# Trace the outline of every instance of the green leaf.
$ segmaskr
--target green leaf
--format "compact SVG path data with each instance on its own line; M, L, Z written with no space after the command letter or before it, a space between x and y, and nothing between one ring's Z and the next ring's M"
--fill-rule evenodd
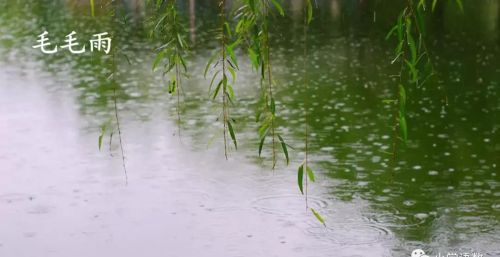
M271 98L270 108L273 115L275 115L275 102L274 98Z
M283 9L280 3L276 0L271 0L271 1L278 11L281 16L284 16L285 14Z
M256 8L255 0L249 0L249 5L252 11L255 12Z
M399 125L402 135L403 141L406 145L407 141L408 135L407 129L407 125L406 118L403 113L400 113L399 116Z
M227 81L227 77L224 73L223 76L223 81L222 79L223 83L223 92L227 92L227 85L228 85Z
M262 153L263 146L267 133L261 138L259 146L259 158L261 155L261 151Z
M464 10L462 0L456 0L456 2L458 6L462 13L464 12Z
M241 17L242 13L238 12L243 6L241 7L236 12L235 19L238 19L237 26L236 24L235 31L238 35L239 34L243 32L243 29L245 24L245 20L241 19L238 18Z
M433 0L432 5L432 11L436 10L435 9L436 3L437 5L437 0Z
M271 116L267 116L263 121L261 125L258 130L259 135L261 138L267 133L267 129L268 129L272 121L272 117Z
M237 148L237 142L233 128L233 127L230 121L227 121L227 123L230 135L234 143L236 150Z
M211 65L217 56L218 56L217 53L214 53L209 59L205 67L204 72L204 77L206 77L208 71Z
M211 81L209 85L209 89L208 92L210 92L212 88L214 82L217 76L220 72L220 70L216 72L213 76Z
M257 54L253 49L249 48L248 49L248 53L250 57L251 62L254 69L258 70L259 65L259 61L258 61L259 59Z
M100 151L101 149L103 137L103 135L100 135L98 141L98 147Z
M168 86L168 93L170 94L174 94L176 92L177 88L176 78L177 77L173 76Z
M227 70L231 73L232 79L233 84L236 80L237 75L236 74L235 70L231 67L227 67Z
M408 33L407 41L408 39L408 44L410 48L411 56L411 60L413 64L416 64L417 56L417 48L414 40L410 33L409 35Z
M183 39L182 39L180 34L177 34L177 37L178 43L181 49L184 49L185 47Z
M262 111L258 109L255 114L255 122L258 122L259 121L262 114Z
M227 51L229 54L231 61L236 65L234 66L238 67L238 65L235 53L234 54L234 50L232 46L228 46L227 48L226 46Z
M298 169L298 185L301 193L304 194L303 191L303 179L304 171L303 167L304 169L304 164L301 164Z
M311 20L312 22L313 14L313 8L311 2L311 0L307 0L307 24L310 24Z
M307 173L310 180L310 181L315 182L315 176L313 171L309 166L308 164L306 167L306 169Z
M325 221L324 219L317 211L312 208L310 208L313 214L319 222L323 224L325 227L326 225Z
M98 139L98 149L101 150L103 138L105 133L107 129L107 124L103 124L102 126L101 124L101 133Z
M395 62L400 56L401 55L403 54L402 50L404 42L405 41L400 41L395 49L395 53L397 58L396 58L392 61Z
M154 28L154 31L157 31L164 19L165 20L167 18L168 14L164 14L157 22Z
M397 31L398 27L398 25L395 25L387 34L385 38L385 40L388 40L394 33L395 32Z
M406 96L406 92L404 86L400 84L399 87L399 98L400 112L404 115L406 111L406 101L407 97Z
M426 5L425 0L419 0L419 2L417 6L417 10L419 10L421 7L425 12L426 8Z
M409 72L411 76L411 81L412 83L417 82L418 78L418 71L415 65L407 60L405 60L406 63L409 69Z
M422 37L426 34L425 17L425 12L421 11L417 11L415 16L416 24L419 34L419 50L421 49L420 46L422 39Z
M398 18L397 23L398 41L402 43L403 39L403 17L405 14L406 9L404 10L403 10Z
M290 159L289 161L289 156L286 143L285 142L279 133L278 135L277 135L281 143L282 148L285 156L286 158L286 162L288 166Z
M228 37L232 38L230 37L232 37L230 26L228 22L226 22L224 23L225 27Z
M213 98L214 100L217 96L220 90L222 84L224 84L227 82L223 82L228 79L224 77L222 80L220 80L213 94Z
M95 17L95 9L94 0L90 0L91 14L92 17Z
M165 51L160 51L157 55L153 63L152 67L153 73L160 62L161 62L165 54Z
M407 18L406 22L407 32L407 40L409 48L410 48L411 56L412 63L415 63L417 59L417 48L411 32L411 22L410 18Z
M227 88L227 92L229 97L231 101L235 99L235 95L234 90L232 86L233 85L228 85Z
M187 73L187 66L185 61L182 55L178 54L177 56L178 58L176 59L180 60L180 64L181 63L185 73L186 71Z

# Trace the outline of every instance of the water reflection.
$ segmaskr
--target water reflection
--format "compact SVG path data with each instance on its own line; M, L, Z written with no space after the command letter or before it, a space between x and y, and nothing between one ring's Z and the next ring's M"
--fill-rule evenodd
M500 163L499 120L500 55L499 43L500 5L498 1L465 1L466 14L461 14L451 2L439 1L434 14L427 20L431 52L440 74L423 88L411 90L409 108L410 142L407 148L401 148L397 163L393 163L387 152L391 143L391 109L381 101L394 97L396 67L390 66L393 43L382 40L403 4L390 1L361 1L333 0L317 2L319 8L311 27L311 64L308 68L313 78L310 93L303 90L301 77L302 69L301 23L302 1L290 1L286 5L292 17L274 20L273 55L278 84L277 96L282 117L280 123L291 144L297 149L293 154L295 161L302 158L303 99L307 93L315 100L311 106L312 148L315 168L324 174L310 203L327 217L329 227L325 229L312 222L303 224L304 217L293 218L304 202L296 194L271 191L269 187L294 188L294 168L283 168L273 177L258 178L255 184L263 187L257 195L250 193L236 195L254 199L246 206L213 208L224 213L249 209L300 227L304 233L347 255L357 253L363 256L373 248L390 249L392 256L402 256L418 247L444 252L454 249L475 249L493 256L500 254L495 247L500 238L500 219L498 167ZM75 92L77 107L87 130L94 131L103 122L111 118L111 92L108 79L110 71L108 56L58 54L53 56L42 55L31 50L31 45L38 33L47 28L56 38L62 38L73 29L83 38L99 30L114 32L118 36L113 40L123 54L118 58L119 108L139 122L165 120L175 112L160 75L151 73L152 50L158 43L148 37L148 10L141 1L127 1L117 6L123 23L115 23L100 12L95 20L88 16L87 1L39 1L30 5L18 0L0 3L0 35L0 67L19 66L29 71L32 63L43 72L38 76L53 80L47 86L53 93L69 87ZM209 149L220 149L216 105L207 100L206 91L208 83L201 75L206 58L214 47L212 31L216 23L216 5L211 2L191 0L182 4L193 47L189 65L191 77L188 82L182 112L186 143L198 150L205 149L213 133L216 139ZM252 171L260 175L256 150L256 125L253 121L258 84L247 63L243 62L236 91L239 100L234 110L241 149L235 156L244 156L254 163ZM23 193L0 198L14 201L27 198ZM148 123L157 130L148 136L157 137L169 134ZM43 206L30 212L47 212L51 207ZM359 248L347 248L349 252L338 245L358 245ZM196 196L200 203L207 202L206 197ZM385 250L374 251L382 256Z

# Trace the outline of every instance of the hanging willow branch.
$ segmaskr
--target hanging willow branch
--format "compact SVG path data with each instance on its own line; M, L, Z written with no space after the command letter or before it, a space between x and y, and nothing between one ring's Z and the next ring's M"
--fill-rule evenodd
M126 167L124 149L122 139L122 132L120 126L120 122L117 104L117 96L116 92L118 85L116 78L117 69L116 58L116 53L117 49L114 44L111 51L112 55L112 73L113 93L114 111L115 115L115 119L118 133L120 149L121 152L122 162L126 183L128 185L128 176ZM114 22L116 19L116 12L113 6L110 3L111 9L111 16ZM111 37L114 38L114 34L111 34ZM110 141L112 137L112 134L110 134Z
M126 165L124 149L122 137L122 133L120 125L120 121L118 109L117 89L119 88L119 84L116 78L117 72L117 50L116 44L111 44L111 48L110 53L111 57L110 60L111 72L108 77L112 87L113 92L112 97L113 103L114 117L116 128L118 132L119 143L122 160L122 165L125 177L126 184L128 184L128 175ZM115 6L113 6L113 3L109 3L107 6L109 16L113 25L122 26L125 25L117 21L116 16ZM98 145L100 151L102 144L103 138L111 121L109 121L101 126L101 133L98 140ZM109 135L109 148L111 154L111 147L113 134L112 130ZM92 16L94 16L94 4L92 0L91 2ZM110 34L111 38L115 39L115 34L113 30Z
M213 74L209 89L212 99L215 100L220 94L222 99L222 111L221 118L223 125L224 153L227 160L228 157L228 150L229 146L228 141L229 136L233 142L236 149L237 149L237 142L234 127L234 119L231 118L229 108L235 99L234 88L229 80L228 71L232 77L232 83L234 83L236 79L236 72L238 69L238 65L234 49L239 43L239 39L230 44L229 42L232 36L230 24L228 22L226 16L226 0L219 0L219 9L220 25L217 31L218 39L220 42L220 48L209 60L205 69L204 76L206 77L208 72L213 65L214 70L217 66L221 68ZM214 83L216 83L216 87L213 88Z
M298 169L298 185L301 192L303 195L305 193L306 208L308 208L308 181L315 182L315 175L312 169L309 165L309 123L308 125L309 118L308 111L309 105L309 100L307 94L305 97L304 105L305 129L304 133L305 149L305 159L300 165ZM309 25L312 20L313 14L313 9L312 5L311 0L304 0L304 11L303 38L304 42L303 49L303 59L304 57L303 66L303 80L305 92L309 92L308 59L309 61L308 44L308 31ZM325 225L325 221L321 215L314 209L310 208L311 211L318 221ZM303 183L305 180L305 191L304 193ZM304 171L307 173L304 177Z
M236 16L239 20L235 31L240 35L242 41L246 42L249 56L252 64L255 69L260 70L261 80L260 78L263 105L257 114L256 120L261 122L258 131L260 139L259 148L259 156L260 156L266 139L269 135L271 139L272 157L273 169L275 168L277 161L277 145L279 140L281 148L286 159L286 165L290 163L287 145L283 138L277 131L277 124L276 103L273 95L275 83L273 77L271 59L270 24L271 16L278 12L279 15L284 16L284 11L280 3L276 0L262 0L258 1L252 0L244 0L242 6L236 11Z
M181 132L181 102L180 95L183 89L182 84L183 78L187 76L187 68L185 60L185 56L187 55L188 47L186 39L186 31L178 15L176 4L175 0L165 0L161 1L157 1L156 6L157 9L162 11L162 15L158 19L155 24L152 34L161 39L163 43L161 46L156 49L157 54L152 66L154 72L163 62L162 76L170 76L170 79L168 83L168 93L176 96L177 103L176 104L178 131L179 136Z
M423 35L420 31L419 27L424 25L417 23L421 8L420 3L415 10L412 0L408 0L407 7L403 9L397 20L396 24L387 35L387 39L394 35L399 40L395 52L395 57L392 63L398 62L401 66L399 74L399 82L397 88L397 97L392 102L396 103L396 107L394 113L392 152L393 158L395 161L398 145L398 141L402 141L406 146L408 138L408 129L406 116L407 110L407 87L413 84L417 88L424 83L433 73L429 73L426 78L422 81L423 77L426 73L423 69L422 65L430 65L427 49L422 47L423 43ZM419 39L416 42L415 38Z
M117 68L117 64L116 62L118 49L116 48L115 44L111 44L111 48L110 53L111 56L109 65L111 66L111 72L107 78L113 90L112 101L113 99L113 106L115 125L118 132L118 141L120 145L120 150L122 159L122 163L123 171L125 175L125 183L128 184L127 166L125 162L125 151L123 145L122 135L122 131L120 125L120 119L118 111L118 99L116 92L119 86L119 84L116 78ZM108 9L107 14L111 21L112 26L123 26L124 24L116 19L116 12L115 7L112 2L107 4L106 9ZM98 139L98 144L99 150L101 150L104 137L111 123L111 119L101 125L101 132ZM111 130L109 134L109 151L111 156L113 156L111 153L111 147L113 136L113 130ZM92 17L94 17L94 1L92 0L90 1L91 13ZM110 33L110 37L113 39L116 37L114 31Z
M408 93L410 87L419 88L425 84L429 78L436 74L436 71L429 52L425 39L425 23L424 19L425 13L428 9L425 0L418 0L418 3L413 0L407 0L407 4L398 17L397 22L389 32L385 38L397 37L398 43L395 49L395 57L391 63L399 63L401 67L398 75L399 79L396 96L394 100L387 100L386 102L395 104L393 131L392 154L394 161L396 157L398 145L398 141L402 141L405 146L407 144L408 136L407 111ZM454 0L462 12L463 8L462 0ZM434 10L438 0L433 0L431 10ZM444 92L445 104L447 104L446 90L443 88Z

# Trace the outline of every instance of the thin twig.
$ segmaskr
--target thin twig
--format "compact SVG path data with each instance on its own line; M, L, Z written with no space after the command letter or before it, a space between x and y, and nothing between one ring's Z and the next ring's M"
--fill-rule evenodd
M221 25L221 49L222 61L223 89L222 93L223 105L223 126L224 148L224 152L226 160L228 159L227 131L227 124L228 120L227 105L226 86L227 82L226 69L226 38L224 29L225 25L225 0L221 0L219 4L220 5Z
M270 51L269 28L269 9L268 4L267 0L264 4L264 10L265 16L264 27L265 43L267 67L268 79L268 83L269 101L271 102L273 101L272 80L272 72L270 55ZM276 157L276 150L275 127L275 114L271 111L271 116L272 114L271 123L272 145L272 150L273 164L272 168L274 171L277 162ZM265 61L263 65L266 65Z
M309 131L308 124L308 90L309 86L308 71L306 62L308 59L308 27L307 4L307 0L305 0L304 9L304 27L303 31L304 35L304 59L303 63L304 83L305 92L306 92L304 103L305 131L305 159L304 163L306 175L305 178L305 195L306 209L308 209L308 175L307 177L308 157Z
M128 184L128 176L127 172L125 159L124 150L122 139L122 135L120 125L120 121L118 113L117 102L116 87L117 89L116 74L117 70L116 59L116 47L112 47L112 71L113 93L114 111L117 127L119 139L120 148L122 157L122 164L125 176L125 181L127 186ZM115 17L115 12L113 11L112 17Z
M121 132L119 119L118 112L117 103L116 90L116 86L113 90L113 95L114 105L115 115L117 126L118 133L119 137L119 141L122 158L122 164L124 171L125 176L126 184L128 184L128 178L125 160L124 150L122 140L122 134Z

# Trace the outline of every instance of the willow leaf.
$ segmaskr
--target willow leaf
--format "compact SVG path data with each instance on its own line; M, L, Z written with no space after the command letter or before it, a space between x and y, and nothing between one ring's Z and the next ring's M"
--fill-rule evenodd
M237 148L237 142L234 131L233 127L230 121L227 122L227 123L230 135L234 143L236 150Z
M398 30L398 25L395 25L387 34L385 38L385 40L388 40L394 33L395 32Z
M307 174L309 178L312 182L315 182L315 175L312 169L307 165L306 168Z
M275 102L274 98L271 98L270 108L273 115L275 115Z
M235 70L231 67L227 67L227 70L230 72L232 79L233 84L236 80L237 76Z
M287 145L284 140L279 133L278 135L277 135L280 141L284 154L286 158L286 162L288 166L290 159L289 161L289 156L288 152Z
M408 34L407 32L407 37L408 45L410 49L411 55L411 60L414 65L417 59L417 47L414 39L413 38L412 34L409 32Z
M417 81L418 79L418 71L416 67L413 63L408 61L409 60L405 60L406 63L409 69L409 70L411 77L411 82L413 83Z
M213 76L211 81L209 85L209 89L208 92L210 92L212 88L214 82L220 72L220 70L216 72Z
M307 24L308 24L312 21L313 15L313 8L311 2L311 0L307 0Z
M101 133L98 139L98 146L99 150L101 150L103 138L107 128L107 124L103 124L101 127Z
M261 151L262 153L263 145L266 137L266 133L261 139L259 145L259 158L261 155Z
M165 54L165 51L162 51L158 53L153 63L152 68L153 72L154 72L159 63L162 61Z
M303 191L303 182L304 168L304 164L301 164L298 169L298 183L299 189L302 194L304 194Z
M253 49L249 48L248 50L248 54L249 54L252 65L254 69L258 70L259 64L259 59L258 55Z
M101 149L103 137L103 135L100 135L98 139L98 147L100 151Z
M403 142L406 144L407 142L408 134L407 130L407 126L406 117L405 118L404 114L400 113L399 121L399 125L402 135Z
M209 59L204 70L204 76L206 77L208 71L211 65L217 56L217 54L213 54Z
M232 36L230 26L228 22L225 22L224 24L227 34L231 39Z
M463 5L462 0L456 0L456 2L458 6L462 13L463 11L464 13L464 9Z
M271 1L278 11L281 16L284 16L285 14L283 9L280 3L276 0L271 0Z
M229 84L227 88L227 92L229 97L231 101L235 99L235 95L234 90L232 86L232 85Z
M182 39L180 34L177 34L177 37L178 43L181 49L184 49L185 47L185 45L183 39Z
M234 52L234 48L232 46L228 46L227 48L226 46L227 51L229 54L229 56L231 60L235 65L237 68L238 66L238 65L235 53Z
M213 98L214 100L217 96L219 92L224 79L223 79L218 82L220 83L218 83L216 88L213 94Z
M95 17L95 7L94 0L90 0L91 14L92 17Z
M323 224L325 227L326 225L325 221L324 219L317 211L312 208L310 208L313 214L319 222Z
M407 99L406 95L406 91L403 85L400 84L399 87L399 98L400 112L404 115L405 115L406 107L406 99Z

